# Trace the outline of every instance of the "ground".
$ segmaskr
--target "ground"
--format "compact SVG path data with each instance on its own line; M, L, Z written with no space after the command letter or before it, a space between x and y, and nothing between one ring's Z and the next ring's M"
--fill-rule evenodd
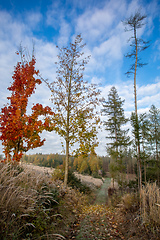
M107 194L108 194L107 190L111 183L111 179L105 179L105 181L97 193L97 196L93 204L85 206L82 212L79 217L78 221L74 224L70 230L70 234L68 235L67 239L83 239L81 240L90 239L124 239L122 233L118 230L118 226L115 220L113 215L114 211L111 210L106 204Z
M133 212L127 211L122 211L122 209L116 208L112 208L107 204L108 194L108 187L112 186L112 182L109 178L105 179L96 179L90 176L86 176L79 174L76 175L81 179L82 182L88 182L89 184L93 184L99 187L99 189L97 192L96 197L92 203L85 206L82 211L79 215L77 219L66 233L65 236L67 240L75 239L80 240L95 240L93 239L102 240L104 239L109 240L123 239L126 240L160 240L160 237L156 237L153 232L146 229L142 223L139 212L137 211ZM28 167L37 171L40 173L44 172L48 174L52 173L53 169L29 165Z
M93 204L85 206L77 222L75 222L70 230L69 234L66 239L89 240L87 239L95 240L93 239L102 240L104 239L109 240L114 240L118 239L129 240L160 240L160 237L154 236L153 232L147 230L141 221L140 217L139 212L129 212L131 211L124 212L118 208L112 208L107 205L106 201L108 193L108 189L111 185L111 179L105 179L105 182L97 192L96 198Z

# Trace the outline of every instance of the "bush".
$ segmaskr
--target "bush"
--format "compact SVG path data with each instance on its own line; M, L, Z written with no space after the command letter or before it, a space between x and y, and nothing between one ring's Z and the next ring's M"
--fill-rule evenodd
M72 187L73 188L75 188L79 190L79 191L84 193L87 194L91 193L91 189L83 183L83 185L80 179L78 179L72 171L69 171L68 178L68 185Z
M73 171L69 170L68 175L68 186L72 187L74 190L74 188L77 189L81 192L86 193L86 194L91 193L91 189L87 186L84 184L82 184L81 180L76 177ZM63 182L64 178L64 170L58 169L56 169L53 173L52 175L54 180L62 180Z
M64 170L59 169L55 169L52 175L53 180L56 180L54 181L58 180L62 180L63 182L64 178Z
M125 194L122 198L122 202L121 206L123 211L128 211L133 212L137 211L137 210L139 207L139 198L138 194L134 193L127 193L129 194Z

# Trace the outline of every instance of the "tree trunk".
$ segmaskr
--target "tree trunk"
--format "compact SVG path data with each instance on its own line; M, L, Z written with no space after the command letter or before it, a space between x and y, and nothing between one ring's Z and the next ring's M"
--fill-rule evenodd
M65 166L65 170L64 185L67 186L68 176L69 160L69 141L70 143L69 138L69 133L70 117L70 103L71 87L72 73L72 69L71 70L71 74L69 82L68 95L67 110L67 118L66 133L66 157ZM73 69L73 60L72 62L72 67Z
M69 142L67 138L66 141L66 152L65 167L65 172L64 181L64 185L67 186L68 176L69 161Z
M136 49L136 56L135 65L134 80L134 89L135 105L135 111L137 124L139 124L138 121L137 104L137 97L136 82L136 75L137 69L138 53L137 37L136 34L136 28L134 28L134 34ZM142 188L142 175L141 166L140 151L139 133L139 129L137 129L138 131L137 148L138 146L138 157L137 161L138 160L139 176L139 190L143 189Z
M144 169L145 181L145 186L147 184L147 180L146 171L147 166L146 165L146 161L144 159Z
M64 185L67 186L68 176L69 161L69 96L68 98L68 106L67 117L67 121L66 136L66 153L65 168L65 172L64 181Z

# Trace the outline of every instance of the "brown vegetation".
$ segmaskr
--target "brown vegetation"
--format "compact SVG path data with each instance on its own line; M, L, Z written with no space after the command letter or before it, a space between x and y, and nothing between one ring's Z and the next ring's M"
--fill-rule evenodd
M70 226L75 220L82 207L85 202L85 197L78 191L72 189L64 186L60 181L52 181L51 176L36 171L32 171L27 168L22 168L18 165L5 164L1 163L0 166L0 192L1 190L0 199L0 229L1 239L8 239L6 240L14 239L18 240L19 239L63 239L68 233Z

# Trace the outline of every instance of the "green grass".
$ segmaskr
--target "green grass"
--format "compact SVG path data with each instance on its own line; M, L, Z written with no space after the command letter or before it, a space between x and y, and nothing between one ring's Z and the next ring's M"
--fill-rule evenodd
M109 187L111 183L111 179L110 178L106 178L103 185L101 187L99 191L98 189L97 196L95 202L95 204L106 204L108 193L108 187Z

